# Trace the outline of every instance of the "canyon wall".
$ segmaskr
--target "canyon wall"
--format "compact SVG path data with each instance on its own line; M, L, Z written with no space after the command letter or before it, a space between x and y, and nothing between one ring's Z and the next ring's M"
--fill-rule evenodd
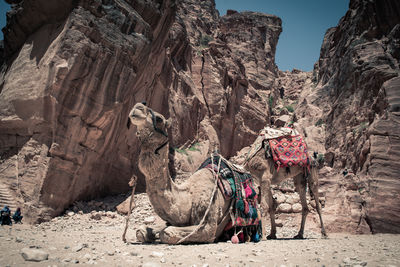
M14 1L4 31L4 55L0 78L1 180L9 186L31 222L45 220L62 212L76 200L89 199L128 191L129 178L135 173L140 178L138 190L144 191L144 180L137 168L137 158L140 147L132 129L128 131L126 124L129 110L136 102L146 101L149 106L172 119L173 125L170 131L172 148L195 143L204 143L207 152L218 148L227 158L242 147L250 144L269 119L267 103L277 71L274 61L275 48L282 28L279 17L254 12L236 13L220 18L213 1L117 1L65 1L61 4L55 1ZM171 172L175 169L172 163Z
M18 1L10 12L5 32L5 58L0 77L0 128L2 181L11 188L23 207L28 218L34 221L47 219L60 213L76 200L92 198L126 191L129 178L137 169L135 158L138 152L133 133L126 130L127 113L135 101L138 81L147 70L143 67L161 58L168 35L168 30L175 18L175 4L169 1L154 1L150 2L136 1L70 1L66 10L67 1Z
M395 0L375 1L351 0L348 11L335 27L327 30L313 74L300 71L280 72L275 64L275 49L282 29L280 17L254 12L237 12L230 9L225 17L218 14L214 1L132 0L50 1L8 1L14 5L8 14L7 25L3 30L5 36L0 81L0 179L11 191L27 213L31 222L46 220L61 213L74 202L129 191L128 182L133 173L139 177L138 191L145 190L144 180L136 165L140 148L133 129L126 129L127 115L134 103L144 101L152 108L173 120L169 131L171 151L170 171L173 176L192 171L212 150L217 149L227 158L253 143L260 129L272 122L280 126L292 119L307 141L310 151L319 153L321 190L325 200L324 214L328 231L343 231L363 233L390 232L399 233L400 142L399 111L400 6ZM180 152L194 147L196 156L191 158ZM281 88L286 92L282 98L278 95Z
M334 231L355 231L363 233L370 232L389 232L400 233L400 156L399 152L400 144L400 80L399 75L400 45L400 5L398 1L373 1L351 0L348 11L335 28L328 29L321 48L320 58L315 65L313 76L314 85L303 92L299 108L298 117L308 117L308 124L301 118L302 127L309 127L308 135L312 135L312 130L318 129L325 139L323 148L316 150L323 153L326 166L321 172L321 185L327 196L327 207L325 211L332 219L328 228Z

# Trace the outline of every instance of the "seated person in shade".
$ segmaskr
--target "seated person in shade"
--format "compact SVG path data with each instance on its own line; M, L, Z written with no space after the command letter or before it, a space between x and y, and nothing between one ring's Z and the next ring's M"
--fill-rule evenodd
M8 206L6 206L0 211L1 219L1 225L12 225L11 217L10 214L11 212Z
M23 216L21 214L21 208L20 210L19 206L12 217L15 223L22 223L22 220Z

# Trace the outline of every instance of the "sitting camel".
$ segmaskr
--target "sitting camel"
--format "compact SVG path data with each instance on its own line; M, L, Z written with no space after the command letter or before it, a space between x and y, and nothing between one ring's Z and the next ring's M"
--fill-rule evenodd
M174 244L181 243L207 243L214 242L222 233L230 219L229 212L231 201L226 200L216 185L216 177L212 170L206 168L198 170L183 183L178 185L172 181L168 169L168 156L169 150L167 130L169 123L161 114L153 111L143 103L137 103L130 112L129 117L131 123L137 127L136 133L139 139L141 146L138 165L140 170L145 175L148 196L155 211L162 219L166 221L168 226L161 230L159 236L162 243ZM155 234L153 229L148 228L138 230L137 239L143 242L150 241ZM208 210L208 216L203 217Z
M318 189L319 185L318 180L318 173L316 167L312 166L309 174L305 173L307 171L305 167L295 166L290 167L290 173L284 168L277 169L273 160L272 157L266 158L264 149L262 149L260 143L266 141L260 136L251 147L250 151L254 148L252 155L245 160L244 167L255 177L259 179L258 182L261 187L261 206L265 211L267 206L269 212L271 224L271 231L267 239L276 239L276 234L275 211L276 207L271 189L271 184L278 184L289 178L293 178L296 189L300 197L302 208L302 216L300 229L298 233L294 238L297 239L303 239L306 217L309 211L306 198L306 186L309 185L310 194L314 195L317 211L319 216L321 227L321 233L323 237L327 237L323 223L321 213L321 209L319 201L319 194Z

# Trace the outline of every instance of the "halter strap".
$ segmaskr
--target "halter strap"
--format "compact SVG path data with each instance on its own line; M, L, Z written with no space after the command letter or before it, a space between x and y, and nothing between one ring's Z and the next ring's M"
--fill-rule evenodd
M155 131L165 136L166 137L168 137L168 134L162 130L157 127L156 124L156 120L154 112L150 109L149 108L150 114L151 112L153 125Z

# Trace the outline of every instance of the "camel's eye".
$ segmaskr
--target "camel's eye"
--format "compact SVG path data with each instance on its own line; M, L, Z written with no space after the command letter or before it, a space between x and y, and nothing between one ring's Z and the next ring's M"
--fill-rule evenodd
M156 117L156 122L159 123L163 122L163 119L161 117L157 116Z

